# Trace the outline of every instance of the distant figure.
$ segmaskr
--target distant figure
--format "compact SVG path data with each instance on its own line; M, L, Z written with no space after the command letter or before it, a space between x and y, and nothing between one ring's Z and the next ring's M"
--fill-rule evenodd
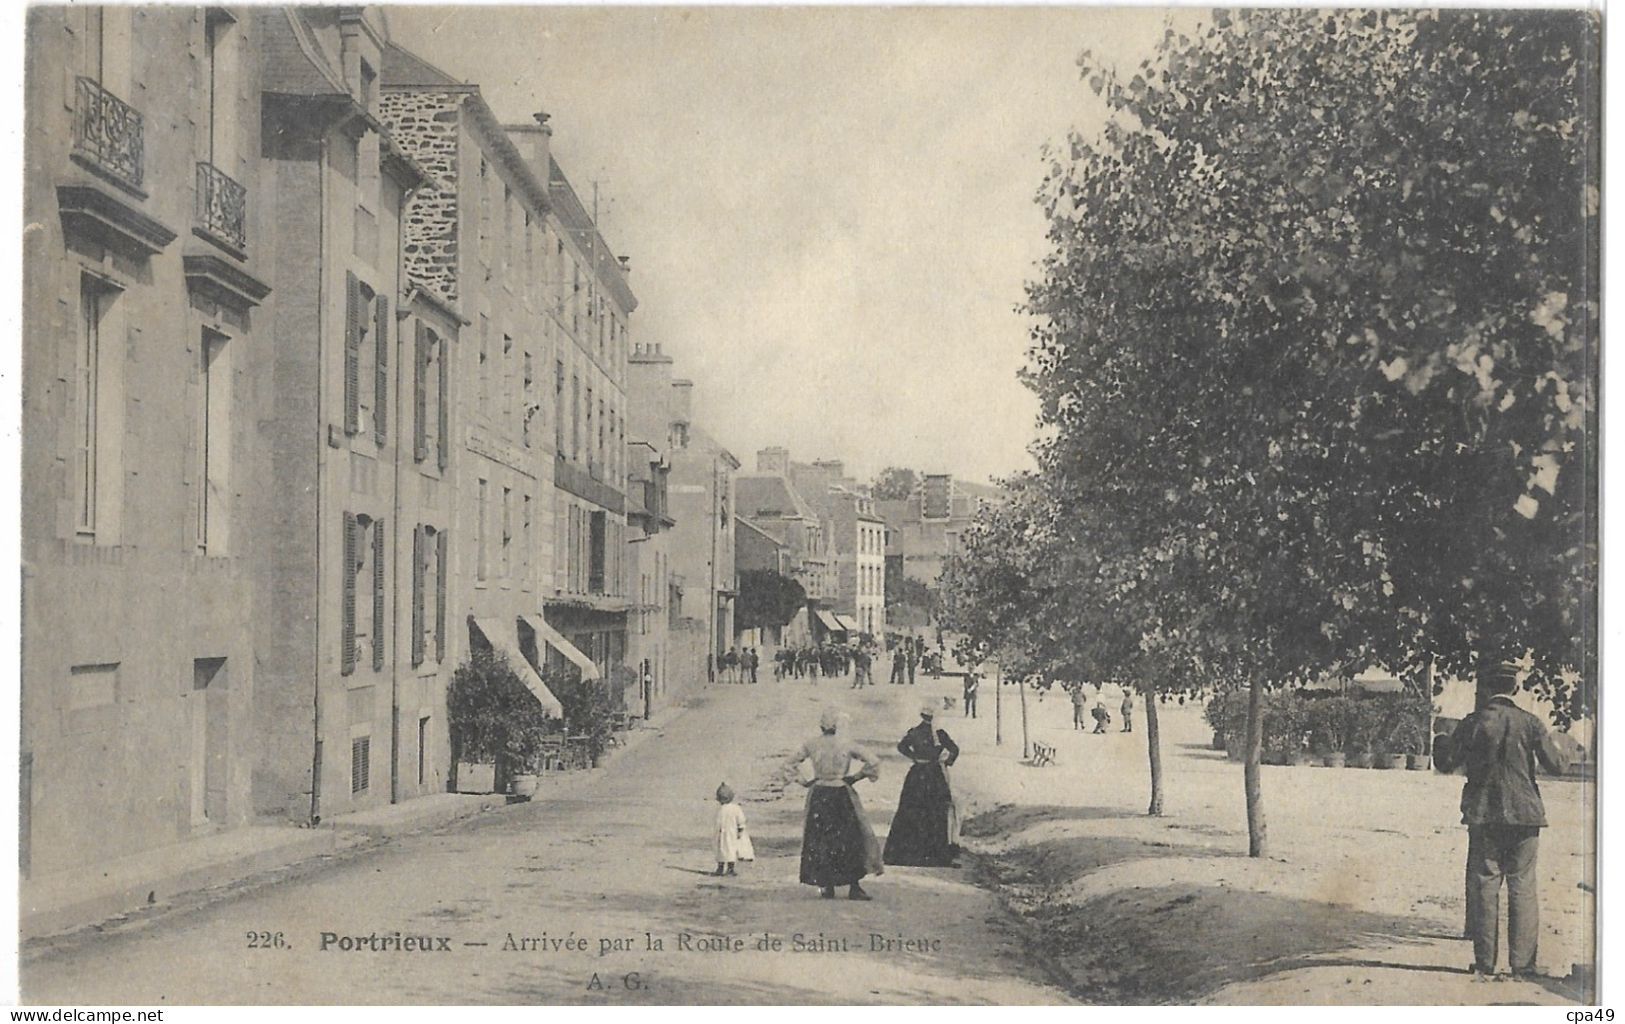
M754 684L758 683L758 672L760 660L757 650L755 647L749 649L746 656L750 683Z
M1110 722L1110 715L1103 702L1098 701L1091 712L1095 725L1093 734L1104 734L1107 730L1107 726Z
M884 850L884 862L889 865L956 867L957 848L951 841L950 821L954 813L950 785L945 771L957 758L960 750L947 733L934 727L934 709L928 704L920 709L921 721L907 732L897 746L898 751L913 762L904 782Z
M1538 933L1537 856L1540 831L1547 823L1535 775L1536 763L1557 775L1566 770L1568 761L1541 720L1517 707L1511 696L1517 687L1516 668L1503 664L1491 671L1487 684L1492 693L1483 708L1468 715L1456 729L1447 748L1436 753L1445 772L1463 766L1467 775L1461 798L1462 821L1469 833L1466 872L1467 925L1474 949L1473 974L1492 976L1497 965L1500 891L1504 877L1508 894L1509 969L1514 978L1529 977L1535 973Z
M716 843L717 867L714 875L736 875L735 862L754 860L753 848L747 832L745 815L741 807L735 802L735 793L726 783L721 783L715 794L719 807L716 822Z
M906 658L901 643L894 646L892 651L889 684L899 685L904 684L906 668Z
M797 773L803 761L811 761L815 778L799 782L810 789L806 805L799 879L801 883L819 887L822 898L833 898L835 886L846 885L851 900L871 900L858 882L867 875L884 872L877 843L853 784L863 778L878 779L879 763L865 751L836 736L840 715L831 707L820 715L820 735L808 741L785 761L785 770ZM852 759L863 765L859 774L849 774Z
M1087 701L1082 684L1075 684L1070 690L1070 697L1073 708L1073 724L1075 730L1084 730L1087 726L1085 716Z
M979 688L979 677L974 673L967 673L965 677L963 694L964 714L973 719L977 717L977 696Z
M1132 732L1132 724L1133 704L1131 691L1125 688L1123 700L1120 707L1120 712L1123 719L1121 732Z
M907 673L907 682L910 686L916 683L916 670L921 654L921 649L915 637L905 637L905 649L904 653Z

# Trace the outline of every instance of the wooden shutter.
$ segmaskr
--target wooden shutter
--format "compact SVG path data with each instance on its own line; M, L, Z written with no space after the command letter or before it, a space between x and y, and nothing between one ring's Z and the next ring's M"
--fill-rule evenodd
M355 515L345 511L343 522L343 552L341 564L342 590L341 633L341 674L348 675L354 671L357 653L356 636L356 603L355 580L358 550L358 527Z
M425 657L424 643L425 561L425 527L421 524L414 527L412 561L413 570L412 587L412 619L411 658L413 666L421 666Z
M414 438L413 442L414 460L420 462L427 458L427 378L432 340L427 327L420 321L416 321L414 404Z
M437 380L438 384L438 418L437 431L438 453L438 466L442 471L446 469L449 463L450 444L448 386L450 376L449 347L446 339L439 339Z
M354 435L359 431L359 392L360 348L362 305L360 283L353 273L346 273L346 319L344 353L344 429L347 434Z
M379 518L373 522L373 645L373 670L380 670L384 667L386 626L385 619L384 565L385 545L385 519Z
M447 659L446 641L448 570L447 547L447 531L443 528L436 533L436 580L437 584L436 603L436 642L437 660L443 664Z
M389 383L388 375L390 343L389 316L389 304L386 296L380 294L375 301L375 351L376 355L374 433L376 444L384 445L387 435Z

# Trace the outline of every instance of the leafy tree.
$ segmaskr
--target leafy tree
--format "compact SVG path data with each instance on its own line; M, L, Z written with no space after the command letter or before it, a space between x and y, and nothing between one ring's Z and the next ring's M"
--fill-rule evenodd
M920 478L912 469L900 467L887 467L872 482L872 495L877 500L906 500L912 497Z
M744 570L739 573L739 593L735 613L737 626L740 630L755 628L781 628L789 623L796 613L806 605L806 593L799 582L771 570Z
M904 605L908 605L928 611L934 606L935 596L930 586L920 580L896 573L887 572L884 579L885 604L888 609Z
M1085 53L1082 76L1114 113L1098 141L1073 136L1040 190L1054 248L1028 293L1037 322L1026 378L1041 399L1040 473L1052 507L1065 509L1088 592L1036 601L1051 609L1078 603L1137 639L1137 654L1093 638L1073 656L1121 671L1155 669L1187 686L1248 684L1250 708L1245 776L1251 854L1264 853L1266 833L1258 775L1262 688L1380 660L1413 679L1430 661L1446 672L1470 672L1484 661L1521 657L1534 687L1573 714L1590 707L1595 549L1595 109L1595 17L1581 12L1222 11L1194 37L1171 31L1131 80ZM1023 623L1001 590L967 608L956 585L955 613L998 642L1043 636L1043 618Z

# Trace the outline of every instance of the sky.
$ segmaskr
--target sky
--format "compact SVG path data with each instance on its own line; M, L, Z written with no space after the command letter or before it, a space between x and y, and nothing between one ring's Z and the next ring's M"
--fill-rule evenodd
M476 84L501 121L527 123L537 109L550 112L555 156L586 203L597 180L602 231L616 254L629 256L639 307L632 319L633 342L660 343L695 387L695 421L753 469L758 448L784 445L796 459L839 458L862 480L893 464L981 481L1029 466L1037 403L1019 380L1030 323L1015 311L1047 248L1044 218L1034 199L1045 170L1042 146L1064 141L1068 130L1098 131L1104 110L1079 80L1075 59L1085 48L1132 66L1150 54L1168 19L1156 9L390 7L392 39L457 77Z

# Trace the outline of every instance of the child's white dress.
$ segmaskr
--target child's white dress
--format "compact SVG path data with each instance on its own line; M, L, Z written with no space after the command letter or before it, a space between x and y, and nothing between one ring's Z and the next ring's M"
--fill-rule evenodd
M746 820L742 808L736 803L729 802L719 808L716 824L716 859L718 863L730 863L738 861L751 861L755 858L752 845L746 829Z

